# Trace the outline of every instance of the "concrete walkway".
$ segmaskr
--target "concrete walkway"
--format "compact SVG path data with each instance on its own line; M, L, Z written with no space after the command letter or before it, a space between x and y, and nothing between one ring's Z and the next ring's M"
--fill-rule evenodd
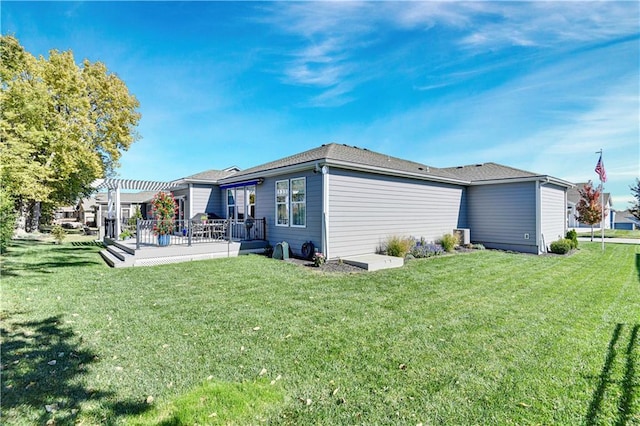
M640 245L640 239L636 239L614 238L604 238L604 243L627 244L631 244ZM590 237L578 237L578 242L591 242ZM601 243L601 236L594 236L593 242Z

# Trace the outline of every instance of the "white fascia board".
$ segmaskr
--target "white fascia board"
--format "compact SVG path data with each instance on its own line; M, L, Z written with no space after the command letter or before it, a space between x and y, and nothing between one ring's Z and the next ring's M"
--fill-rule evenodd
M316 163L323 164L321 161L312 161L288 166L245 174L241 176L232 176L220 180L216 183L220 185L225 185L254 180L267 177L279 176L280 175L312 170L314 169Z

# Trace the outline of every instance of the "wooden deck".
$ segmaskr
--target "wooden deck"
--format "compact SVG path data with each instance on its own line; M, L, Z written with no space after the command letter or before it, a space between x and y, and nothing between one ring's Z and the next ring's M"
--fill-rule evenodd
M163 264L229 257L235 257L241 254L256 253L262 253L266 247L268 243L260 240L250 241L215 241L196 244L190 246L182 244L170 244L161 248L155 244L143 244L137 250L135 239L121 241L105 238L106 248L99 253L110 267L150 266Z

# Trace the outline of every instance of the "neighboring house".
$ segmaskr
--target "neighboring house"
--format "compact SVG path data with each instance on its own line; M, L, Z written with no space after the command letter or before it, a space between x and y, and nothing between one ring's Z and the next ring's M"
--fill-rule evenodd
M578 190L583 188L587 183L583 182L581 183L576 183L573 188L568 189L567 194L567 223L569 228L577 228L586 227L590 229L591 225L581 223L576 219L577 213L576 206L581 198ZM612 200L610 194L605 192L604 195L604 203L606 211L605 218L605 229L610 229L612 225L612 217L610 213L612 210ZM599 224L594 226L599 227Z
M623 230L635 230L640 229L640 220L631 214L630 210L625 210L623 211L613 211L613 228Z
M435 241L456 229L469 228L472 242L481 243L488 247L536 254L545 252L551 242L566 234L566 192L573 184L550 176L537 174L491 163L440 169L351 146L332 143L242 171L234 167L220 171L212 170L170 182L179 204L180 217L189 218L200 212L241 222L248 216L266 219L266 236L271 245L286 240L295 255L300 255L304 243L310 241L330 259L376 252L390 236L410 236ZM121 194L123 206L127 195Z
M151 218L151 212L150 203L156 193L155 191L143 191L145 192L129 193L122 193L120 201L120 211L118 217L124 222L126 221L135 214L135 209L139 208L144 219L145 218ZM107 216L108 208L108 198L107 193L98 193L94 196L95 204L95 221L100 226L104 226L104 220Z

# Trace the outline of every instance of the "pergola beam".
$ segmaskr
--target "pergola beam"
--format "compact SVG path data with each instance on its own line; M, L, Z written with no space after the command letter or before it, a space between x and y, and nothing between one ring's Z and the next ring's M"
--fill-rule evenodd
M121 220L120 216L121 212L121 200L120 193L121 189L144 191L162 191L175 189L181 187L183 184L176 182L149 181L128 179L112 178L107 178L94 181L92 187L96 189L108 189L108 208L107 217L111 219L116 219L115 223L116 239L120 235L121 229Z

